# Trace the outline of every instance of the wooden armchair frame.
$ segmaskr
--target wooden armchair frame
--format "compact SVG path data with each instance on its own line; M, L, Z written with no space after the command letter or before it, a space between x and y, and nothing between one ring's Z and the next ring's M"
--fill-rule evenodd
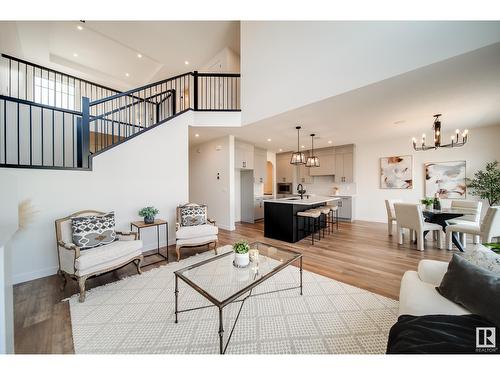
M93 210L85 210L76 212L66 217L55 220L56 239L57 243L58 265L58 274L62 281L61 290L64 290L67 283L67 276L68 276L78 282L80 291L79 302L84 302L86 291L86 280L91 277L97 276L123 267L132 262L136 265L138 274L142 274L141 265L144 256L140 255L115 266L82 276L76 276L76 260L80 257L81 253L80 247L71 242L66 244L62 239L62 224L66 221L71 220L71 218L80 216L103 215L106 213ZM61 264L61 250L73 252L73 272L71 273L62 269ZM137 235L135 232L115 231L116 234L119 240L125 240L125 237L129 237L133 240L137 240Z
M209 251L211 243L214 245L213 249L215 254L217 255L217 250L218 240L213 240L208 242L204 241L198 243L194 243L187 245L176 245L176 249L177 261L181 260L180 259L180 248L192 248L207 245ZM208 207L205 205L201 205L194 203L189 203L182 205L178 206L176 210L176 232L182 227L181 218L181 208L191 205L192 206L204 207ZM210 225L216 226L216 221L207 217L206 215L206 220Z

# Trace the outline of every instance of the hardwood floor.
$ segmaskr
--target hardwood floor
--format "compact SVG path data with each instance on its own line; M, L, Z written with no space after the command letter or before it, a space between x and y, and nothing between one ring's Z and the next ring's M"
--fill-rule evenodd
M398 246L396 237L387 236L386 224L359 221L354 223L340 223L340 230L311 246L310 240L305 239L295 244L291 244L263 238L263 223L249 224L237 224L235 231L219 230L219 246L231 244L240 239L246 239L250 241L260 240L274 245L285 246L303 252L304 269L395 299L398 298L400 280L405 270L416 269L420 259L449 260L453 252L435 249L433 241L426 241L426 250L422 252L416 250L416 246L406 241L404 245ZM59 291L60 279L55 275L20 284L14 286L14 307L15 349L16 353L74 353L73 346L69 303L60 301L78 292L76 283L70 280L64 291ZM135 265L129 265L121 269L89 280L87 289L115 281L125 276L136 274ZM206 251L206 247L196 249L183 249L182 258L190 256L199 251ZM170 261L175 260L175 246L169 246L168 251ZM142 268L146 270L166 264L163 262ZM152 256L145 263L156 260ZM162 252L168 250L163 247Z

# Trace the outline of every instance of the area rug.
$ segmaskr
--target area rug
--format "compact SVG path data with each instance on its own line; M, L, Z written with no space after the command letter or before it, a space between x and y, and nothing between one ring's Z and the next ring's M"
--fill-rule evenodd
M393 300L304 270L303 277L303 297L297 289L252 297L246 301L225 354L376 354L385 353L389 329L397 320L398 301ZM89 290L85 303L79 303L77 294L69 298L75 354L127 353L154 354L217 354L219 349L218 332L218 311L215 307L179 314L179 323L174 323L174 271L214 256L213 252L206 252L199 255L103 286ZM297 285L299 274L296 267L290 266L255 288L255 293L277 289L282 289ZM187 308L206 305L207 301L180 280L179 301L182 308ZM224 327L231 327L238 313L239 302L224 308ZM220 253L232 250L230 246L219 248Z

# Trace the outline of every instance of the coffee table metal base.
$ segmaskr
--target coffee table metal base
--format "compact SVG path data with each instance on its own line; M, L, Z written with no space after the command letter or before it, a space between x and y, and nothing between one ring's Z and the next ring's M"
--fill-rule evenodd
M300 289L300 295L303 295L303 274L302 255L299 259L300 285L299 286L280 289L277 290L253 294L254 287L248 291L248 295L242 298L234 300L224 305L217 306L216 304L202 306L181 310L178 309L179 305L178 300L179 288L178 290L179 282L179 276L175 273L175 323L178 323L178 314L213 307L217 307L219 311L219 328L218 332L219 338L219 354L225 354L226 351L229 344L240 315L243 307L248 298L290 290ZM228 305L234 303L238 303L241 302L238 312L225 345L224 344L223 308Z

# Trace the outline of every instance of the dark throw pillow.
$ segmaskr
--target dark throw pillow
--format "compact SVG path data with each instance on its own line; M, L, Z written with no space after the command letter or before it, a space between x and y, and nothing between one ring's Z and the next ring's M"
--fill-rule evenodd
M492 272L471 263L460 256L454 254L440 285L436 288L439 293L451 301L461 305L473 313L481 316L490 321L498 327L500 327L500 276Z
M115 223L115 219L114 212L113 212L100 216L85 216L72 218L72 231L73 243L82 250L96 247L111 243L116 240Z

